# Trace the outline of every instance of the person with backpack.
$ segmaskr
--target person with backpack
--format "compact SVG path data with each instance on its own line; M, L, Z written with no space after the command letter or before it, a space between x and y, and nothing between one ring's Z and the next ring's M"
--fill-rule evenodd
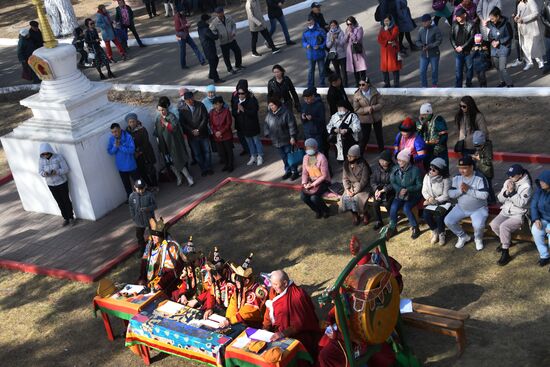
M509 253L509 249L511 245L511 235L522 227L524 216L528 213L530 201L533 193L531 178L528 172L519 164L513 164L507 171L508 178L505 182L498 196L498 200L501 205L500 213L490 222L490 226L494 233L499 237L501 244L497 250L500 250L501 255L496 264L503 266L507 264L512 258Z

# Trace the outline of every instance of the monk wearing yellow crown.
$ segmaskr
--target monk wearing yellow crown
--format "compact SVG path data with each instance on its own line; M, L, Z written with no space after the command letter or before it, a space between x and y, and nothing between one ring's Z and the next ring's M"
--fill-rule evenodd
M184 263L180 246L177 242L173 240L166 230L166 226L162 217L158 220L150 219L151 234L142 257L140 276L140 284L145 284L154 291L162 290L168 295L177 288Z
M267 289L254 281L253 270L250 264L253 254L251 253L242 266L236 266L230 263L230 267L233 273L232 275L235 286L235 291L231 297L226 312L226 317L231 324L240 323L245 323L248 327L261 328L265 309L265 303L268 293Z

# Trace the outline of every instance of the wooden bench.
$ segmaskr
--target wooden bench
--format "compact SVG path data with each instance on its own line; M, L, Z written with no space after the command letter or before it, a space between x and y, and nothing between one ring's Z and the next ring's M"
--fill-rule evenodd
M469 314L460 311L456 311L417 303L413 302L413 312L400 315L405 323L418 328L449 336L453 336L456 340L458 347L457 357L463 353L466 343L466 339L464 325L465 320L469 319Z

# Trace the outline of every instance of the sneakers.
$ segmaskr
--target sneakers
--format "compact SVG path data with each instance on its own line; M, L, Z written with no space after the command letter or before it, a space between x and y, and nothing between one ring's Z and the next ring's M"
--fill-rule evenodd
M534 67L534 65L531 61L531 63L526 63L523 69L523 71L525 71L529 70Z
M420 231L418 226L414 226L413 228L412 226L412 230L411 239L417 239L420 235Z
M477 239L473 240L475 241L475 246L477 251L479 251L483 250L484 247L482 239Z
M251 53L253 57L262 57L260 56L262 55L257 52L254 51Z
M263 163L263 158L262 156L258 156L256 162L257 166L261 166Z
M299 172L293 172L290 178L291 181L293 181L299 178L301 176L297 173Z
M456 244L455 243L455 248L459 249L464 247L465 244L471 240L471 237L469 235L465 235L463 236L458 238L458 240Z
M296 42L293 41L291 40L286 43L288 46L296 45Z
M275 46L272 50L272 54L276 54L280 52L282 50L276 47Z
M286 180L286 179L290 178L292 173L290 172L284 172L286 173L282 176L282 180Z
M438 240L439 240L438 242L440 246L444 246L446 243L446 236L444 232L438 235Z
M62 224L62 227L64 227L68 225L69 225L70 222L69 219L65 219Z
M541 267L543 267L549 264L550 262L550 258L548 258L542 259L542 258L538 260L538 265Z
M438 242L438 232L434 230L432 230L431 233L431 238L430 242L433 246L434 245Z
M524 61L517 59L515 60L514 61L514 62L507 66L510 67L517 67L522 65Z
M251 156L248 162L247 163L248 166L250 166L256 163L256 158L255 156Z
M544 61L540 59L536 59L538 66L539 69L543 69L545 66Z

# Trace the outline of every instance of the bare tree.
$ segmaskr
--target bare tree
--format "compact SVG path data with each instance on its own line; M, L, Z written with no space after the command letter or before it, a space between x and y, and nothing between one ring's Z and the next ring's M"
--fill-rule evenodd
M74 28L78 27L78 24L71 0L45 0L44 4L47 15L50 21L51 27L53 32L56 37L70 35L73 33Z

